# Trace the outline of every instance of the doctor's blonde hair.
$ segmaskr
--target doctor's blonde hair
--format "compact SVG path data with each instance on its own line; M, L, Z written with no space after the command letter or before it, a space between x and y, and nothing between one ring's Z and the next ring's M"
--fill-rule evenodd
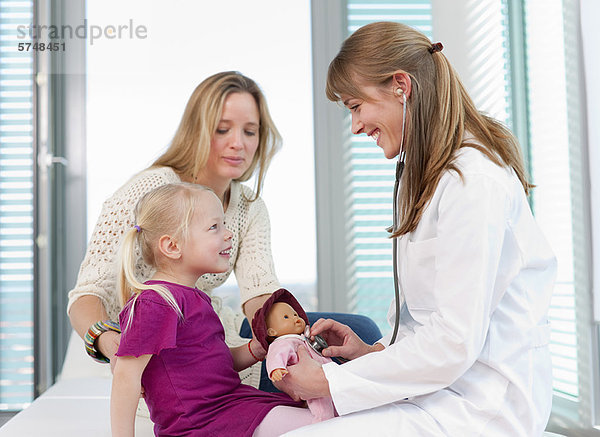
M260 120L258 135L259 143L250 166L242 176L237 180L242 182L250 179L256 171L257 175L254 190L256 195L250 201L256 200L261 192L268 167L273 157L281 147L282 138L270 115L266 100L259 86L251 79L234 70L215 74L202 81L193 92L188 101L179 126L169 147L151 166L169 166L176 172L185 179L196 177L205 166L209 157L212 139L215 133L222 115L223 106L227 97L234 93L249 93L255 101L258 109Z
M368 101L357 82L361 81L372 85L383 86L390 84L396 71L404 71L410 76L412 88L407 103L407 130L405 136L406 165L399 199L400 221L398 229L392 236L397 237L415 230L428 203L432 198L442 174L448 170L460 171L454 164L456 153L461 147L472 147L478 149L497 165L513 168L527 194L533 186L529 183L520 147L516 139L504 125L478 111L453 68L442 52L431 52L432 43L425 35L403 24L391 22L376 22L361 27L345 40L338 54L329 65L326 89L327 97L333 101L341 101L344 95ZM480 144L476 144L463 141L463 135L468 130Z
M131 323L137 298L143 290L152 290L157 293L183 318L182 312L170 291L165 287L157 284L147 285L142 283L135 275L136 263L136 245L141 252L144 262L155 268L161 268L166 261L159 253L158 245L160 237L167 235L182 241L186 241L189 226L195 211L199 211L201 207L201 198L200 193L213 191L208 188L198 184L176 183L161 186L145 194L138 202L135 209L135 220L136 226L127 231L121 244L119 255L119 269L118 280L120 303L123 308L133 295L127 326Z

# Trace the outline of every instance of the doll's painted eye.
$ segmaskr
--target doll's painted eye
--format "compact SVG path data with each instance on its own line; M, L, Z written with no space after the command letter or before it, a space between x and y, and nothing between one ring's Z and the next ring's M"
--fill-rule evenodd
M284 319L288 319L289 317L286 315L284 315Z

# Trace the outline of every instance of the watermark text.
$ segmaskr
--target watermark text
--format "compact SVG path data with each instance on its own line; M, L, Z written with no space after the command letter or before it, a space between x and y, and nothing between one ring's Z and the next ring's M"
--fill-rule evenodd
M84 19L83 24L75 26L69 25L40 25L34 24L17 26L17 39L24 39L30 38L33 40L61 40L78 38L79 39L89 39L91 46L96 40L103 39L146 39L148 36L148 28L144 25L136 25L132 19L126 24L100 26L88 23L87 19Z

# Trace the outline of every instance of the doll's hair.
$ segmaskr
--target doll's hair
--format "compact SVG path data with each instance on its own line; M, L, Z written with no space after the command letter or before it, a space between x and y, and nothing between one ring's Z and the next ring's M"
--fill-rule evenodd
M256 103L260 118L258 146L250 166L238 181L248 181L256 171L255 196L250 201L256 200L260 195L268 167L273 157L281 147L282 139L270 115L266 100L259 86L251 79L234 70L215 74L202 81L193 92L188 101L179 126L169 147L151 166L167 166L172 168L182 177L195 177L205 166L209 158L211 142L220 121L225 100L233 93L249 93Z
M251 323L253 332L256 339L266 351L269 349L270 340L267 331L266 321L267 315L274 304L280 302L286 303L290 305L306 323L306 325L309 325L309 320L303 308L293 295L287 290L282 288L277 290L264 302L263 306L256 311Z
M200 193L213 191L199 184L175 183L161 186L145 194L138 202L135 209L135 226L126 232L119 251L119 272L118 279L120 303L123 308L134 295L131 305L127 327L131 322L137 297L145 290L153 290L163 298L180 317L184 317L172 293L164 286L157 284L148 285L141 282L135 275L136 270L137 250L141 251L144 262L155 268L159 267L166 261L158 255L158 241L164 235L169 235L185 242L194 212L201 209L202 197Z
M512 167L527 194L533 186L529 182L519 144L510 131L499 122L478 111L453 68L437 44L433 45L427 37L418 31L404 24L391 22L375 22L361 27L345 40L339 52L329 65L326 89L327 97L333 101L342 101L342 95L364 100L369 100L361 88L365 84L384 87L390 84L396 72L406 72L411 79L411 92L407 102L407 131L405 135L406 164L400 195L400 221L398 229L392 236L396 237L415 230L445 171L452 170L462 176L454 162L457 150L463 147L475 148L483 153L498 166ZM477 141L471 142L463 140L465 131L471 133Z

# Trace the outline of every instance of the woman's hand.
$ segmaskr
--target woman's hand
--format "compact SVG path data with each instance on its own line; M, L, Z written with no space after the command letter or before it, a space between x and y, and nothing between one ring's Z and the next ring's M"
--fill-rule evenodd
M117 359L116 353L117 353L120 342L121 334L117 332L108 330L110 331L103 332L96 340L96 346L100 352L110 360L110 364L111 370L114 374L114 369Z
M287 369L289 373L280 381L276 382L274 380L274 385L280 390L286 392L293 400L305 400L329 396L329 384L319 363L311 358L308 352L302 346L297 351L299 360L297 364L289 366Z
M327 343L330 346L322 351L323 356L330 357L341 357L350 360L354 359L373 351L378 350L365 343L353 332L351 328L336 321L331 319L318 319L311 327L310 332L311 340L316 335L321 335Z

